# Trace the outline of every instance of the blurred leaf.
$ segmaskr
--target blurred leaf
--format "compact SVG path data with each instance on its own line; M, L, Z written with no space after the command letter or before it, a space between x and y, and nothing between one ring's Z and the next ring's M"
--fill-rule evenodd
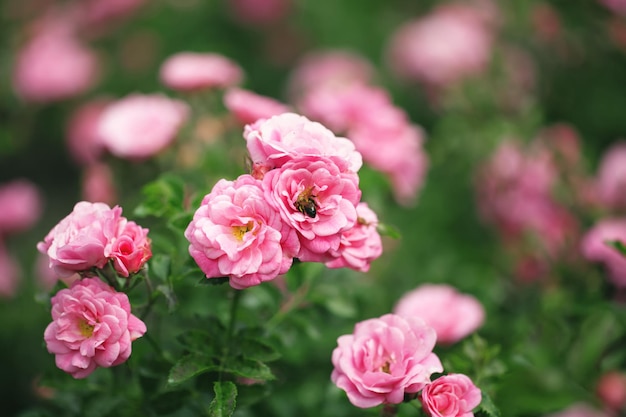
M219 365L215 364L213 358L197 353L192 353L181 358L172 368L169 373L168 380L168 384L171 386L180 384L196 376L209 371L216 371L220 369Z
M255 338L245 335L239 335L233 342L238 352L246 358L258 361L265 362L273 361L278 359L282 356L275 347L271 345L268 341L260 339L261 335L260 334Z
M184 192L184 183L180 177L172 174L164 174L159 179L148 184L143 187L142 192L144 196L144 201L134 210L134 215L140 217L152 216L161 217L172 217L183 210Z
M604 242L609 246L615 248L622 256L626 256L626 246L622 241L618 240L614 240L612 241L608 240Z
M225 372L227 372L239 377L262 381L271 380L276 379L269 367L264 363L260 361L246 358L240 355L232 357L228 357L228 361L222 369Z
M160 393L150 399L150 407L158 414L170 414L184 407L184 406L189 399L191 393L187 390L173 390Z
M214 387L215 397L209 407L209 416L214 417L229 417L233 414L236 405L237 389L236 385L230 381L219 381L214 383Z
M400 239L402 236L401 232L394 226L391 225L387 223L378 223L377 228L378 233L382 236L386 236L395 239Z
M153 255L148 264L150 269L149 270L150 276L158 279L163 282L167 282L171 272L171 257L160 253L158 253Z
M501 415L500 410L496 407L491 398L488 394L483 391L482 394L482 399L477 409L478 415L483 415L491 417L500 417Z
M177 301L176 296L172 288L167 284L163 284L156 287L156 291L157 291L163 294L167 302L169 312L175 311L177 305Z

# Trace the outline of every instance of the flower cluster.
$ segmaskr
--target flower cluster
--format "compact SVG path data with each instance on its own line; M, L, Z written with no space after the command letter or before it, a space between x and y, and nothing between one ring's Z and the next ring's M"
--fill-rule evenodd
M377 219L375 214L362 202L357 172L362 164L362 157L349 139L337 137L322 125L296 113L283 113L245 126L244 135L252 165L252 172L241 176L234 181L220 180L204 198L184 234L190 243L189 252L208 278L229 277L231 286L238 289L249 287L273 279L289 270L294 258L304 262L324 262L330 267L350 267L357 270L368 271L370 262L382 253L380 238L376 229Z

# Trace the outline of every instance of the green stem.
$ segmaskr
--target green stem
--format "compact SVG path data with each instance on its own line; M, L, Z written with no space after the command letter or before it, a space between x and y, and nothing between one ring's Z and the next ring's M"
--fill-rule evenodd
M235 328L236 321L237 311L242 293L242 290L235 290L231 301L229 319L227 330L226 341L223 351L221 362L221 366L224 367L228 360L230 349ZM222 370L220 370L219 375L219 380L221 383L223 374Z

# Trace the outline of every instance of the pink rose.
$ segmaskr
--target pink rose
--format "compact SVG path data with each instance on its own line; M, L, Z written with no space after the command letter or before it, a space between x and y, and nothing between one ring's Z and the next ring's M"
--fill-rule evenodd
M21 276L21 271L18 263L8 251L3 242L0 239L0 298L10 298L15 295L18 287Z
M241 83L243 79L243 72L237 64L224 56L214 53L206 53L180 52L169 57L162 65L160 69L160 78L162 83L166 86L172 89L186 92L205 89L218 88L227 88Z
M134 222L121 218L118 224L118 229L116 235L108 244L105 249L105 256L113 261L113 265L118 274L122 276L127 277L131 274L139 271L152 256L151 247L151 241L147 236L149 230L139 226Z
M335 258L325 263L328 268L340 268L347 267L359 271L366 272L369 270L371 262L382 254L382 243L381 238L377 230L378 220L375 212L370 209L367 203L362 202L357 205L357 220L354 226L350 229L342 233L340 243L339 249L335 251L330 250L330 256Z
M626 208L626 141L620 141L615 143L607 149L600 162L597 174L596 184L598 196L601 202L608 208L615 209Z
M620 15L626 15L626 0L598 0L598 2L613 12Z
M30 228L40 219L42 212L42 196L38 187L27 179L17 179L0 185L0 236L5 234L21 232Z
M81 165L88 165L97 162L104 152L104 148L100 138L98 129L100 117L105 108L109 104L109 100L99 99L98 100L90 101L77 108L72 114L67 124L67 131L66 135L68 148L74 160Z
M109 165L102 163L96 163L86 166L83 170L81 188L83 200L94 202L103 202L110 205L114 204L117 200L117 195L114 180L114 175Z
M262 164L272 168L278 168L295 157L316 156L329 158L343 171L349 170L355 172L359 170L362 164L362 157L350 140L338 137L320 123L313 122L303 116L292 113L284 113L265 120L261 120L245 127L244 134L252 162Z
M73 282L70 288L60 290L52 299L52 321L45 330L44 337L49 352L56 355L56 366L78 379L85 378L98 367L109 367L121 364L129 358L132 348L132 342L146 333L146 326L142 321L131 313L131 307L126 294L117 292L98 278L87 278Z
M114 155L121 158L136 159L143 159L153 156L167 147L175 138L179 130L186 121L190 111L188 105L182 101L168 98L163 95L156 94L150 95L132 94L111 104L102 112L98 129L103 145Z
M320 157L302 157L293 159L278 169L271 170L264 175L263 182L266 199L279 213L283 221L297 231L301 246L300 251L297 256L301 261L324 261L327 251L337 251L341 242L341 235L354 226L357 219L356 207L361 197L361 192L358 186L358 176L352 171L342 172L331 159Z
M472 296L460 293L454 287L444 284L424 284L403 295L393 309L393 313L406 317L419 317L437 332L437 343L452 344L472 333L483 324L485 317L485 312L483 307L477 299Z
M201 205L196 211L192 220L185 232L185 237L190 241L189 252L207 278L230 277L230 284L233 288L241 289L260 284L286 272L290 267L299 247L296 233L283 223L279 215L267 202L259 181L248 175L242 175L235 181L220 180L204 198Z
M379 318L366 320L356 324L353 334L340 336L337 341L338 345L332 353L332 362L334 366L330 379L341 389L345 391L351 403L357 407L364 408L374 407L381 404L397 404L403 402L405 393L416 393L430 383L430 376L436 372L442 372L443 368L437 355L432 352L436 339L435 331L418 318L404 318L390 313Z
M626 219L610 218L601 220L590 229L583 237L580 244L582 255L589 261L602 263L606 269L610 279L617 286L622 287L626 287L626 257L616 249L607 244L611 241L620 241L626 245Z
M47 254L50 259L50 265L60 277L67 277L77 272L89 270L94 267L103 268L108 261L105 252L107 246L116 235L122 209L117 206L112 209L104 203L91 203L82 201L76 204L72 212L58 223L47 235L43 241L37 244L37 248L42 254Z
M611 370L602 374L598 381L597 381L595 390L598 397L607 410L612 410L618 416L621 409L623 411L626 406L626 374L623 372L615 370Z
M475 386L468 376L461 374L449 374L435 379L432 383L425 386L420 395L424 411L431 417L474 417L472 410L480 404L482 397L480 389Z
M233 114L235 118L240 124L244 125L253 123L260 119L266 119L284 113L289 112L290 108L285 104L271 98L259 95L250 91L238 88L230 88L224 95L223 99L226 108Z

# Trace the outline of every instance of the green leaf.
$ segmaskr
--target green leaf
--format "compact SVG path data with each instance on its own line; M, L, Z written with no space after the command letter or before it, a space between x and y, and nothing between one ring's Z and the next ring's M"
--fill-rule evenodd
M282 356L275 347L263 340L252 338L243 337L235 340L234 344L238 347L238 352L246 358L263 362L273 361L278 359Z
M171 386L180 384L196 376L209 371L217 371L220 367L214 362L213 358L201 354L193 353L181 358L170 370L168 378L168 384Z
M159 253L156 253L149 262L149 268L150 276L158 279L166 283L171 271L171 260L170 256Z
M165 174L158 179L144 186L142 190L144 197L144 202L135 209L134 215L140 217L145 217L150 215L159 217L164 216L170 217L182 211L183 211L184 191L184 183L181 178L170 174Z
M626 245L621 241L617 240L613 240L613 241L608 240L604 242L608 245L616 249L622 256L626 256Z
M236 407L237 387L232 381L216 381L214 384L215 397L209 407L209 416L214 417L231 417Z
M157 285L156 290L164 295L166 299L168 307L168 309L171 313L175 309L177 305L177 301L176 296L173 290L168 284Z
M230 357L225 365L222 369L225 372L231 373L236 376L261 381L273 380L275 377L269 367L264 363L260 361L240 356Z
M150 407L158 414L170 414L175 412L185 406L190 396L190 392L186 390L176 390L172 391L168 391L160 393L150 399Z
M378 223L377 228L378 233L382 236L385 236L390 237L394 239L400 239L402 236L399 230L393 226L385 223Z
M501 415L500 411L495 405L492 400L490 396L483 391L482 394L482 399L477 409L477 411L491 417L500 417Z

